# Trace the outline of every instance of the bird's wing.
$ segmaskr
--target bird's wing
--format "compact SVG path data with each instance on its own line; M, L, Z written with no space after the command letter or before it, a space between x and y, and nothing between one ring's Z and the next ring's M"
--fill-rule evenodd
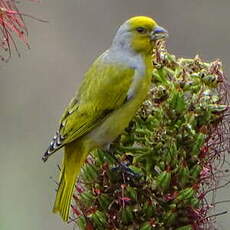
M66 144L69 143L87 133L103 121L104 118L110 113L118 108L126 102L129 89L132 82L135 71L134 69L117 64L115 65L97 62L95 62L86 74L78 93L72 100L65 111L60 122L60 126L49 147L43 158L45 160L53 153Z

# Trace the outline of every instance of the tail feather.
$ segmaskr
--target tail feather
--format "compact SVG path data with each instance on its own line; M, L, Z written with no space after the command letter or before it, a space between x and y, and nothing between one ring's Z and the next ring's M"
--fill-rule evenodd
M58 190L53 210L54 213L60 213L60 215L64 221L68 221L69 213L71 202L71 200L75 183L75 177L72 177L70 181L69 179L68 182L64 180L61 181Z
M62 218L64 221L68 221L71 202L72 197L76 179L80 172L80 170L86 158L87 154L86 152L82 151L83 150L77 146L80 146L75 144L77 143L71 143L65 146L65 153L63 165L63 168L61 172L60 182L56 196L56 199L54 204L53 211L55 213L59 213Z
M48 158L58 150L63 147L63 143L65 139L59 132L60 131L57 131L50 144L48 148L44 154L43 155L42 159L45 163L46 162Z

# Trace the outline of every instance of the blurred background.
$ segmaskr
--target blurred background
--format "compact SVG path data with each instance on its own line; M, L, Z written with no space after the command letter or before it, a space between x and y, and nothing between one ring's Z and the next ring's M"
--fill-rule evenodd
M18 7L23 12L49 21L49 23L41 23L25 17L29 33L29 40L32 50L26 50L23 46L19 47L22 57L13 56L9 63L1 63L0 68L0 115L0 230L64 230L73 229L73 225L64 224L59 217L51 212L54 199L56 186L51 177L56 179L58 174L57 166L62 156L61 150L45 164L41 161L42 154L46 149L57 127L57 123L66 105L73 95L90 63L101 53L110 46L114 34L119 25L131 16L144 15L153 17L164 27L169 31L168 50L178 56L191 57L198 54L204 59L209 61L219 58L223 61L225 73L230 76L230 39L229 16L230 0L195 0L191 1L179 0L99 0L95 1L87 0L44 0L39 3L22 0ZM230 215L226 214L217 218L218 229L229 229ZM217 200L230 199L230 189L226 188L219 191ZM229 210L230 203L218 205L217 212Z

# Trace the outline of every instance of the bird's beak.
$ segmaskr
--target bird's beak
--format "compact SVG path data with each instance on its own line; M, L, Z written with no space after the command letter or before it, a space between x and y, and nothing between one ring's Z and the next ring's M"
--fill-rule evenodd
M163 28L164 27L156 26L152 32L151 33L151 41L155 41L159 39L167 38L168 36L168 31Z

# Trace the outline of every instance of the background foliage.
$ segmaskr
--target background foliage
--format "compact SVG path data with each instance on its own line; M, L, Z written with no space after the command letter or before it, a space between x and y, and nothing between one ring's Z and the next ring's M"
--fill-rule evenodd
M211 63L204 63L198 56L193 59L177 58L166 51L163 44L159 43L153 62L156 68L153 72L152 87L147 100L143 104L136 116L125 131L113 144L110 148L110 153L100 150L91 155L82 171L81 177L76 187L74 198L76 203L73 207L74 218L72 220L78 224L82 229L92 230L114 229L149 230L153 229L166 230L170 229L183 230L215 229L215 192L218 192L220 177L226 176L223 167L225 156L230 146L230 129L229 86L223 74L221 64L218 60ZM208 195L212 192L212 200Z

